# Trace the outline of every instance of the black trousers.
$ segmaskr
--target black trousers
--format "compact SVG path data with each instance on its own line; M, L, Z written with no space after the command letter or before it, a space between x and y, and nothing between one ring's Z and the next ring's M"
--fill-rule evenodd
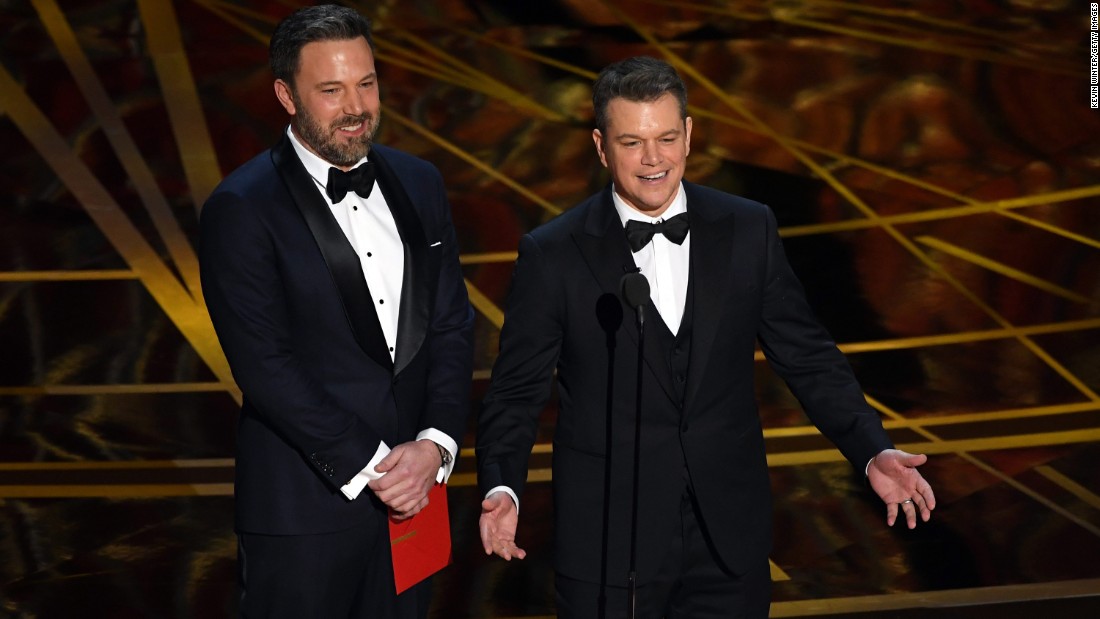
M769 611L771 590L770 566L766 557L744 574L732 574L720 561L707 535L690 492L686 490L681 502L681 524L679 535L670 540L669 550L654 580L636 587L636 618L644 619L767 619ZM555 581L557 610L559 619L623 619L628 617L628 589L624 587L608 587L605 609L600 608L600 585L571 579L558 574Z
M347 530L325 534L276 536L244 533L238 534L238 560L241 616L250 619L345 619L423 619L427 616L431 595L430 578L398 596L395 592L387 526L385 518L377 518Z

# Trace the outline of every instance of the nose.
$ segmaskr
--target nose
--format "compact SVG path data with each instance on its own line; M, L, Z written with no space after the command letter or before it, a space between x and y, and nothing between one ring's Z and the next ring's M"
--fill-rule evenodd
M656 144L646 142L643 147L642 158L643 165L656 165L660 163L662 158L659 149Z
M350 89L344 100L343 110L347 115L358 116L362 114L364 109L363 96L361 92L357 89Z

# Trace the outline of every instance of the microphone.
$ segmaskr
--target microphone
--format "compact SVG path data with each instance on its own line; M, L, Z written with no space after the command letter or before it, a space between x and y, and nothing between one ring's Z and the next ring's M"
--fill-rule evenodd
M633 272L625 274L621 279L620 286L622 296L627 305L634 309L637 312L639 324L644 323L644 308L650 296L650 286L647 278L641 272Z

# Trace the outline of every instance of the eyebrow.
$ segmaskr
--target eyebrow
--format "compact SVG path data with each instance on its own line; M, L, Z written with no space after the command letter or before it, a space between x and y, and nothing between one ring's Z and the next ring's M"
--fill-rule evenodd
M331 86L335 86L342 85L344 82L337 80L330 80L315 84L315 87L320 88ZM377 72L372 72L359 79L356 83L369 80L377 80Z
M635 139L639 140L643 139L641 136L630 133L623 133L615 136L615 140L630 139ZM672 135L678 135L683 132L679 129L671 129L658 135L658 138L666 137Z

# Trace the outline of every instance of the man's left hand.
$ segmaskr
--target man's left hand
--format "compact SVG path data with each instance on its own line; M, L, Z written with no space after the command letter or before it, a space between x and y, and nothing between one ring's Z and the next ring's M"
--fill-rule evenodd
M927 462L927 456L923 454L916 455L894 449L887 449L876 455L872 460L868 468L868 480L871 486L887 506L887 525L892 527L897 518L899 510L903 512L909 529L915 528L917 523L916 519L918 511L922 521L927 522L936 504L934 494L930 485L915 468Z
M418 440L398 445L374 468L380 473L385 473L381 478L371 481L368 485L383 503L391 509L394 518L400 520L413 516L428 504L428 493L435 482L440 463L439 451L435 443L430 440Z

